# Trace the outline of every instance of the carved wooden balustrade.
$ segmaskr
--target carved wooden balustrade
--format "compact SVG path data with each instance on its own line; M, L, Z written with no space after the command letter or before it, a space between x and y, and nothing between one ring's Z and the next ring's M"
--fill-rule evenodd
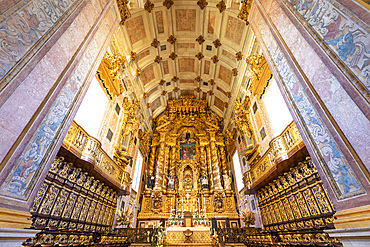
M244 182L247 187L255 182L260 178L266 174L271 170L279 163L286 160L299 150L304 147L303 141L294 122L291 122L280 135L275 138L270 142L269 149L260 157L251 162L251 167L249 171L244 174Z
M62 146L71 152L79 158L92 164L100 171L104 173L111 179L120 184L123 190L129 191L130 186L131 182L130 174L126 172L122 166L113 161L113 159L102 149L100 141L95 138L91 136L80 126L74 121L73 121L71 126L63 142Z

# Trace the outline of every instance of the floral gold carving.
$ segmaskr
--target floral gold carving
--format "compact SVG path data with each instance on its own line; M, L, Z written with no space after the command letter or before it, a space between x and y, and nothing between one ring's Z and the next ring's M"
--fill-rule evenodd
M150 0L147 0L145 4L144 5L144 9L150 13L151 13L152 9L153 11L154 5Z
M157 55L154 60L154 62L159 63L160 63L160 62L162 59L163 58Z
M257 95L261 97L265 90L272 75L267 63L263 55L255 54L251 54L247 57L246 61L250 66L248 73L249 77L251 78L251 82L249 87L249 91L253 94L251 95Z
M197 3L198 6L203 10L208 4L209 3L205 0L199 0Z
M170 36L169 37L167 40L170 44L174 44L175 43L177 39L172 35Z
M136 53L133 51L131 51L130 58L131 61L134 61L136 58Z
M213 43L215 47L216 48L220 47L222 45L219 39L215 39L217 40L213 41Z
M173 52L169 55L169 59L170 57L172 60L176 60L175 59L177 56L178 55L174 52Z
M215 6L219 9L220 13L221 13L226 9L226 5L224 1L222 0Z
M202 44L205 40L203 36L201 35L195 40L200 44Z
M205 56L200 52L196 55L195 54L196 59L197 57L199 61L200 60Z
M125 21L130 18L132 16L128 6L129 2L128 0L117 0L117 3L120 14L121 19L120 24L123 25L124 25Z
M168 9L175 3L171 0L166 0L163 2L163 6L164 6Z
M215 55L210 59L214 62L212 63L217 63L219 60L217 56Z
M250 114L249 110L250 106L250 102L249 97L247 97L242 102L239 98L234 101L235 117L234 121L238 130L245 134L248 138L252 139L253 133L251 125L250 118L249 114Z
M238 61L242 60L243 55L242 55L241 51L240 51L236 53L235 56L237 60Z
M239 14L236 16L244 21L245 21L246 25L250 24L249 23L248 21L249 13L251 8L252 0L242 0L242 2L239 13Z
M152 47L153 45L153 47L157 48L160 42L155 38L154 38L151 44Z

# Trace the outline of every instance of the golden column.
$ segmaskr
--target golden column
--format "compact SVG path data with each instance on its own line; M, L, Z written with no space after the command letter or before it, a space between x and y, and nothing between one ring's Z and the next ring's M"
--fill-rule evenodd
M211 138L210 142L211 156L211 164L213 171L213 180L214 188L215 190L220 189L222 189L221 181L220 176L220 166L218 154L218 150L216 146L215 133L216 132L211 132L210 134Z
M220 153L222 168L222 173L225 174L229 174L229 166L227 161L226 156L225 146L221 145L219 145Z
M206 157L205 150L205 146L200 146L200 167L201 173L200 171L200 176L206 175L207 168Z
M170 156L169 155L169 151L170 147L167 145L165 146L164 159L164 163L163 180L163 189L167 189L167 179L169 168L169 162L170 164L169 160Z
M175 176L176 166L176 157L177 149L176 145L172 145L174 146L171 146L170 155L170 174L173 176Z
M206 146L207 156L208 172L209 181L209 185L210 189L213 189L213 175L212 164L211 153L211 149L210 145L208 145Z
M160 132L160 140L158 152L158 157L156 166L155 187L154 189L161 189L162 187L163 179L163 175L165 159L165 136L166 133L164 132Z
M149 179L148 177L149 180L151 175L152 177L154 170L154 166L156 155L156 146L154 145L152 145L151 149L149 162L148 167L148 175Z

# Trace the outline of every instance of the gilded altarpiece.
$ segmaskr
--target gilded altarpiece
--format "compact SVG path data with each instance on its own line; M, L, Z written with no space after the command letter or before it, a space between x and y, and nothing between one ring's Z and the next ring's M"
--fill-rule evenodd
M180 99L170 100L165 113L156 119L147 167L147 176L148 180L144 192L139 219L148 219L169 218L171 209L194 212L195 209L204 209L208 218L218 217L231 218L238 218L235 205L234 194L231 187L231 173L226 154L225 141L220 124L222 119L210 111L206 101L194 99L194 96L184 95Z

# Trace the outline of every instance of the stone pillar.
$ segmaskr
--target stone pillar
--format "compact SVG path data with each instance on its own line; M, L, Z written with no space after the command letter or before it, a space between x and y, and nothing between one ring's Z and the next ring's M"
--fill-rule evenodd
M30 226L29 215L29 209L43 181L71 123L111 39L119 24L120 19L118 9L115 0L46 1L41 4L35 0L28 1L22 0L14 2L4 1L0 2L0 12L4 18L1 24L9 30L14 30L2 37L9 46L11 56L1 56L0 61L0 141L0 216L0 227L1 235L0 246L20 246L20 242L36 233L32 230L18 230ZM47 8L48 15L44 14ZM17 24L22 22L22 27Z
M306 5L285 0L255 0L252 5L249 17L249 21L271 70L278 84L303 139L325 185L336 210L334 225L338 229L329 231L333 236L343 240L343 246L360 243L354 239L369 234L370 221L367 216L370 212L369 202L370 198L369 174L370 162L369 137L370 136L369 105L370 74L363 72L368 70L367 56L364 40L369 40L369 10L354 1L343 1L315 0ZM362 245L370 245L369 239L362 238Z

